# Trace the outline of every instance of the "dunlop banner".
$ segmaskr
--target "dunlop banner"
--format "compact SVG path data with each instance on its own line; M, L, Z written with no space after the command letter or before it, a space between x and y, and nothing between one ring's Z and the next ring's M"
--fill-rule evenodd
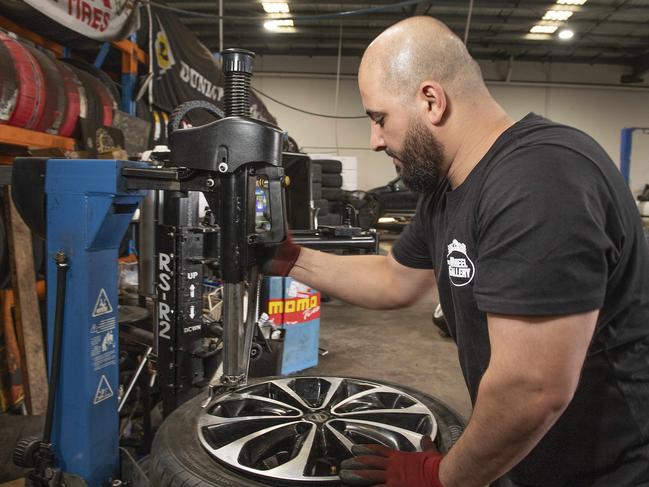
M153 56L154 74L152 87L153 93L153 104L163 110L170 112L183 102L194 100L204 100L212 103L222 109L221 102L224 90L221 65L207 47L201 43L195 34L173 13L151 6L153 30ZM252 94L251 99L251 116L272 123L277 122L268 112L265 106ZM204 123L211 121L201 111L193 111L188 118L195 124ZM143 27L140 32L144 34L148 29Z

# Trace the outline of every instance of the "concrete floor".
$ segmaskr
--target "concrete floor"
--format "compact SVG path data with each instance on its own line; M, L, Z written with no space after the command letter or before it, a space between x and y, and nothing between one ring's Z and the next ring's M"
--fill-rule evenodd
M436 304L436 296L432 293L410 308L393 311L382 311L368 310L352 306L337 300L322 305L321 318L320 346L330 352L321 358L318 366L303 372L324 375L353 376L371 379L380 379L414 388L442 400L467 419L470 415L471 407L469 397L461 374L455 345L451 339L441 337L431 320L432 312Z

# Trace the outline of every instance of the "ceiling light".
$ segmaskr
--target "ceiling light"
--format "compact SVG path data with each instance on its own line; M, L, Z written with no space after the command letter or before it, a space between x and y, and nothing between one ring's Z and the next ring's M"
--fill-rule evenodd
M281 19L279 20L271 20L264 22L264 28L268 30L275 31L281 29L279 28L293 27L294 23L292 19Z
M575 5L580 6L585 4L587 0L557 0L556 4L563 5Z
M288 3L284 2L262 2L262 6L265 12L270 13L288 13L290 12Z
M543 17L543 20L558 21L565 21L569 19L573 14L573 12L568 10L548 10Z
M560 38L566 40L573 38L574 34L574 32L573 31L569 29L567 29L560 31L558 35L559 37Z
M552 34L558 29L558 25L538 25L538 24L533 26L530 30L531 33L540 34Z

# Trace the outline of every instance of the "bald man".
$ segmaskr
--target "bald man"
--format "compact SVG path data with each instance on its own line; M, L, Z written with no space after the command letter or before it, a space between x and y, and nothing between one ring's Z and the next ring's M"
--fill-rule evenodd
M413 17L388 28L366 49L359 71L359 88L371 125L371 148L389 154L406 185L423 195L415 217L388 256L335 256L300 248L287 241L272 263L274 272L292 277L348 302L365 307L389 309L410 305L436 284L474 407L467 429L451 450L443 455L430 447L421 452L396 452L382 446L357 446L354 457L344 462L341 477L348 485L480 487L504 476L515 486L616 487L649 485L649 253L634 200L615 165L600 146L586 134L531 114L515 123L489 94L477 65L460 40L445 25L429 17Z

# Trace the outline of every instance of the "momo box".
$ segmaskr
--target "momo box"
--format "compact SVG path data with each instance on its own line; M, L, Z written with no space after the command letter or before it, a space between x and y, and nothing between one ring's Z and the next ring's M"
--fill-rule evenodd
M265 284L267 300L265 310L274 325L282 329L284 342L281 363L281 374L287 374L318 365L319 330L320 324L320 293L313 289L289 277L265 277Z

